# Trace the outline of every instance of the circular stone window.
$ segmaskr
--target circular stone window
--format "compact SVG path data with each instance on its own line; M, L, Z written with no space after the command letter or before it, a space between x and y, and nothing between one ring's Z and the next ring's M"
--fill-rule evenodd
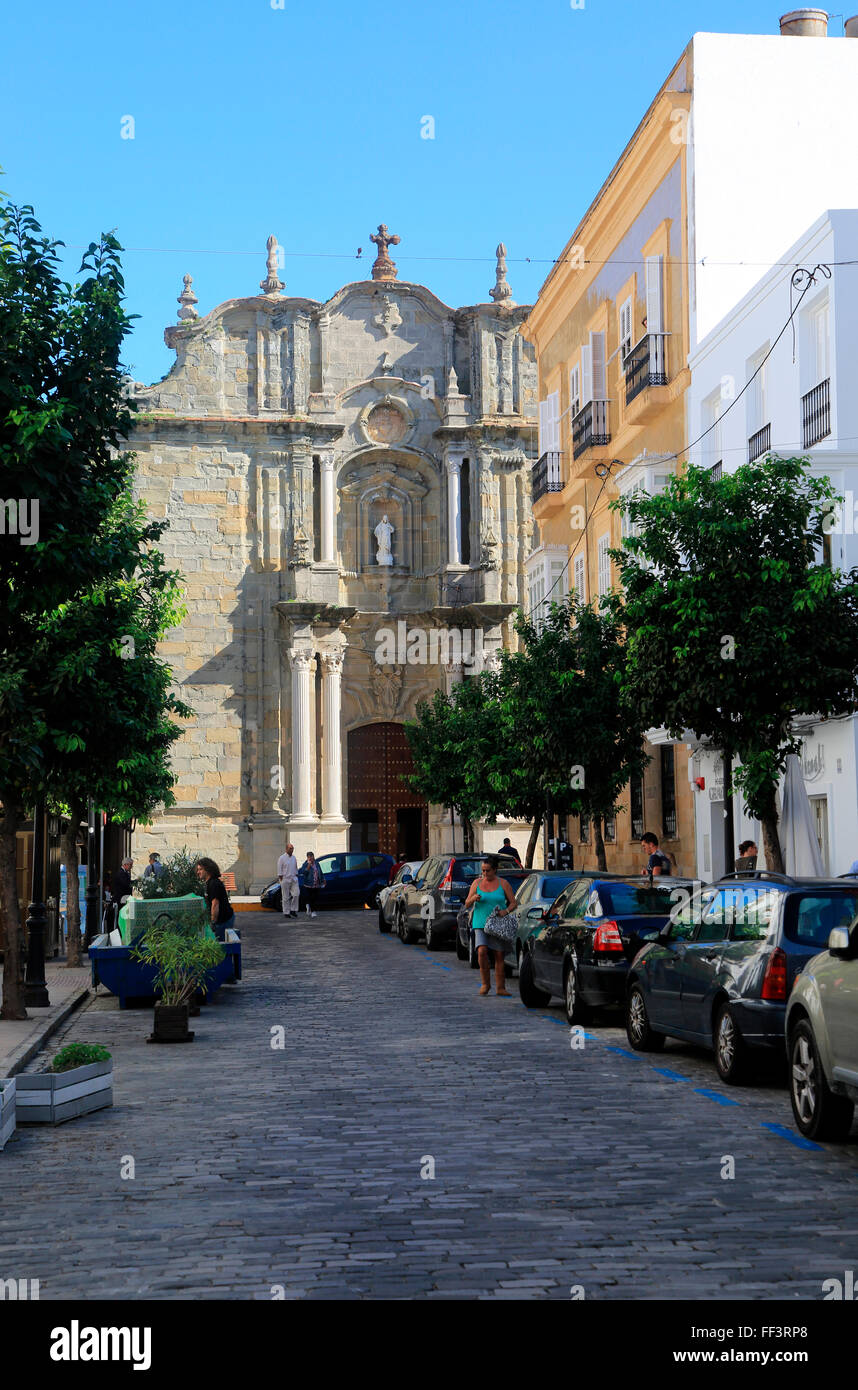
M393 444L403 440L409 426L402 413L393 406L386 404L380 404L373 407L367 416L365 422L365 427L368 435L376 443Z

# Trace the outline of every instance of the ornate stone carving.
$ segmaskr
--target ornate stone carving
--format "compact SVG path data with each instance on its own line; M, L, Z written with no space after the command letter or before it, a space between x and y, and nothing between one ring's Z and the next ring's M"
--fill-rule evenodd
M385 337L394 334L404 321L397 304L386 295L382 299L382 306L379 312L373 316L372 323Z
M396 266L389 256L388 249L389 245L398 245L401 240L399 236L389 234L386 224L379 224L377 234L371 234L370 240L377 245L378 253L371 270L372 280L396 280L398 272Z
M342 674L344 662L344 651L323 650L320 654L320 659L325 674L338 676Z
M506 263L506 246L501 242L496 249L497 262L496 269L496 283L490 292L491 297L496 303L514 307L515 302L511 297L511 289L506 279L507 268Z
M299 524L294 533L292 549L292 556L289 561L289 568L294 569L310 566L311 561L311 539L304 528L303 524Z
M177 301L180 306L177 317L179 322L197 319L198 313L194 307L198 302L198 298L191 288L193 282L191 274L184 274L183 279L184 288Z
M277 251L278 245L276 237L272 235L267 238L267 271L266 278L260 282L260 287L265 294L279 294L285 287L284 283L278 277Z
M392 552L392 540L395 528L389 521L386 512L375 528L374 533L378 546L376 561L379 566L392 566L394 562Z
M394 444L401 442L408 430L410 424L395 406L385 403L379 403L372 407L365 419L365 429L370 440L377 443Z
M498 570L498 539L489 523L481 528L481 568L485 570Z
M371 662L370 671L370 684L375 700L377 710L389 717L395 716L398 710L404 676L403 668L392 666L380 666Z
M313 670L314 664L313 652L303 649L289 648L289 658L292 669L304 672Z

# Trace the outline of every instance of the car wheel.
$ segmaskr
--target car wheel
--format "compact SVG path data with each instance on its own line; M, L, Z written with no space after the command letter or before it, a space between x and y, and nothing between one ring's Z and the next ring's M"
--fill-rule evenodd
M729 1005L723 1003L716 1012L713 1034L716 1068L721 1079L728 1084L741 1084L746 1078L749 1070L747 1048Z
M463 944L461 940L461 936L457 928L455 943L457 960L464 961L469 960L469 948Z
M443 943L440 935L433 925L432 921L427 921L425 934L427 950L432 951L440 950Z
M806 1138L817 1139L841 1140L847 1138L852 1125L854 1106L852 1101L831 1091L825 1078L811 1026L806 1019L797 1024L790 1037L790 1096L797 1127Z
M470 968L476 970L479 964L477 951L479 951L475 943L474 932L469 930L468 957L468 961Z
M564 998L567 1020L570 1025L587 1023L591 1017L591 1011L581 1000L578 981L574 963L570 962L567 971L564 987Z
M659 1051L664 1047L665 1036L652 1030L650 1026L642 987L638 984L634 984L629 992L626 1008L626 1030L629 1043L634 1050L643 1051Z
M521 1001L529 1008L545 1007L548 1003L551 996L537 987L534 982L533 973L533 961L529 952L522 956L519 973L519 990Z
M378 917L378 928L380 933L385 934L389 934L391 931L391 925L385 920L383 909L379 906Z

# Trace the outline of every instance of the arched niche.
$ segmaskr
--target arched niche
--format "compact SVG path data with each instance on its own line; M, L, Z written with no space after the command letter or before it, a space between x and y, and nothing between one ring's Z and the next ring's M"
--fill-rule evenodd
M339 474L338 546L342 567L347 573L362 574L375 571L402 572L421 575L438 566L440 555L440 482L416 455L386 451L382 454L373 451L357 455L344 465ZM385 513L394 528L392 544L394 566L384 567L377 565L377 542L373 531Z

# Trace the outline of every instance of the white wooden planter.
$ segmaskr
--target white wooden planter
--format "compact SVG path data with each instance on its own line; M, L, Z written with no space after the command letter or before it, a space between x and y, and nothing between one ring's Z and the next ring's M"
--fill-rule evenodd
M16 1078L0 1079L0 1150L1 1152L14 1131L16 1123Z
M113 1104L113 1060L85 1065L60 1073L19 1074L16 1078L16 1112L18 1124L43 1123L56 1124Z

